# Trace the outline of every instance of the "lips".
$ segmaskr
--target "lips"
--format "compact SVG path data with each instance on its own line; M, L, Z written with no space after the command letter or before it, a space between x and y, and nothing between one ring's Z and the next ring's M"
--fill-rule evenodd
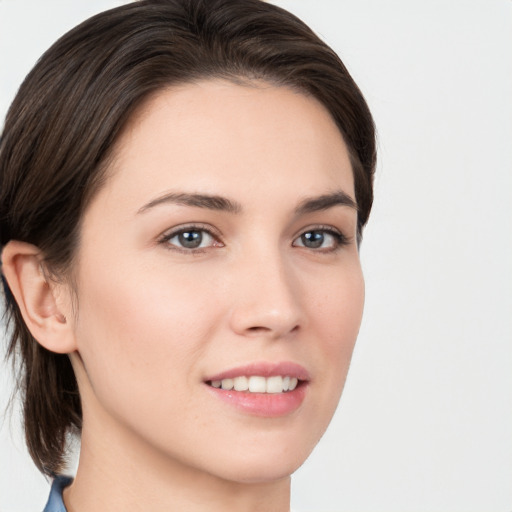
M233 379L240 376L261 376L265 378L275 376L289 376L302 381L306 381L310 380L310 376L307 370L301 365L291 362L280 362L276 363L266 362L257 362L229 369L210 376L205 380L210 382L215 381L221 381L224 379Z
M280 363L255 363L225 371L207 378L205 382L213 395L233 406L239 411L257 416L272 417L287 415L296 410L302 403L306 395L306 391L310 378L309 374L305 368L295 363L287 362Z

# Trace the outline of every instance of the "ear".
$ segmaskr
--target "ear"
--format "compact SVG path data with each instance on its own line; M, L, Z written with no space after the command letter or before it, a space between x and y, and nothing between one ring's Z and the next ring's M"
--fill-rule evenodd
M21 241L10 241L4 248L2 252L2 270L27 326L34 338L44 347L52 352L63 353L69 353L76 350L76 344L73 329L70 321L72 311L69 291L65 285L51 281L46 277L43 268L41 251L35 246Z

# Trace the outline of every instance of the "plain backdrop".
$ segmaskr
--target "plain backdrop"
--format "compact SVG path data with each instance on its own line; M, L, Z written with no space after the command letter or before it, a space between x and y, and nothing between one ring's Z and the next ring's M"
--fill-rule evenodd
M512 512L512 0L290 0L276 2L305 19L340 55L365 94L379 130L379 159L374 210L361 247L367 285L366 312L344 395L331 427L310 459L294 477L292 505L298 510L310 512ZM22 79L42 53L57 37L91 14L124 2L109 0L0 0L0 114L1 120ZM0 366L0 512L42 511L50 484L35 471L26 453L16 412L11 417L3 413L13 386L7 365Z

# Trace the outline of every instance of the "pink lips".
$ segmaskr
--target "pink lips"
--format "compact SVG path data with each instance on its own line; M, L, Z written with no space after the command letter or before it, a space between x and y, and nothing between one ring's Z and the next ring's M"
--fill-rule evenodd
M268 377L281 375L282 376L286 376L295 377L301 381L306 381L310 380L309 374L305 368L298 364L290 362L269 363L265 362L256 362L251 364L230 369L214 375L207 378L206 381L222 380L229 378L234 378L240 376L257 376Z
M305 398L310 377L306 369L299 364L288 362L273 363L259 362L223 371L205 379L208 391L224 402L229 404L239 411L250 415L273 418L290 414L299 408ZM246 391L225 390L210 386L211 381L220 381L224 379L232 379L241 376L260 376L264 377L281 376L295 377L299 380L299 384L294 390L281 393L254 393Z

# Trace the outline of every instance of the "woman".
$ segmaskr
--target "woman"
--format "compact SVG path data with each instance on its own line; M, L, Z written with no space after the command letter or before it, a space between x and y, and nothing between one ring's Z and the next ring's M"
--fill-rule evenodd
M102 13L69 32L47 52L26 79L8 113L0 148L0 203L2 266L8 311L12 320L11 354L19 351L24 373L23 395L27 444L38 469L55 478L47 511L129 510L289 510L290 475L301 465L326 429L341 394L362 314L364 291L358 248L371 208L375 150L373 121L362 95L338 57L301 22L283 9L255 0L145 0ZM81 436L80 462L74 481L61 477L70 434Z

